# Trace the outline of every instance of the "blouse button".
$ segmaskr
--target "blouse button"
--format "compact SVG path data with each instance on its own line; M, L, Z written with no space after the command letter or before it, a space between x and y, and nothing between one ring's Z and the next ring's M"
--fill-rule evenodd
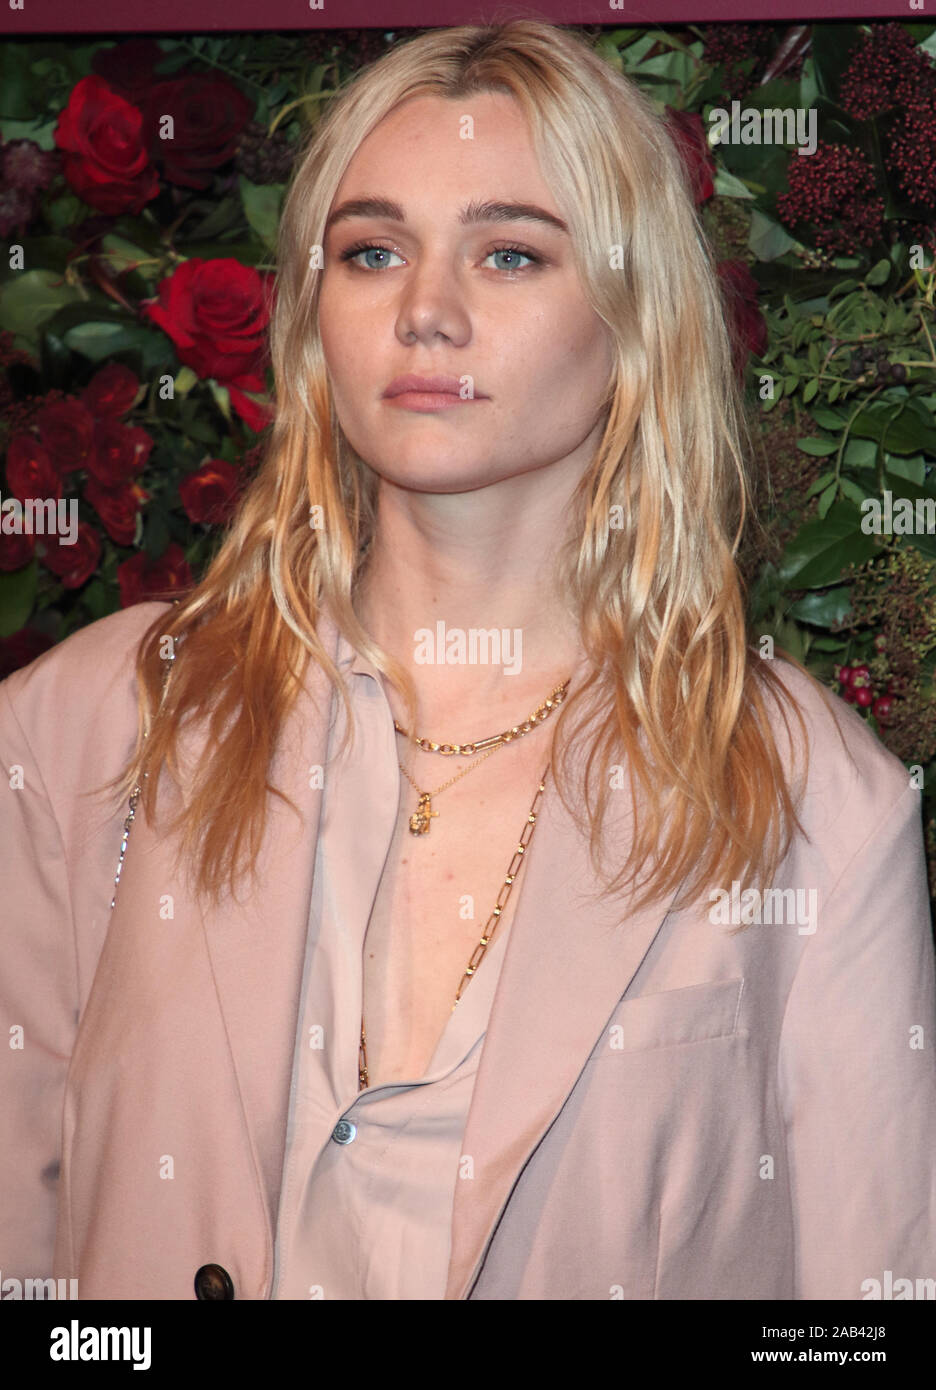
M356 1134L356 1125L346 1120L342 1119L336 1125L332 1133L332 1138L335 1142L343 1145L352 1142Z

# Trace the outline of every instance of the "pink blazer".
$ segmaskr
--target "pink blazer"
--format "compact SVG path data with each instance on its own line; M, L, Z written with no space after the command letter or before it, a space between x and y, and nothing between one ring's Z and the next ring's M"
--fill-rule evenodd
M738 929L711 920L712 902L674 913L671 894L634 913L625 898L595 903L587 850L549 783L522 880L461 1148L473 1158L474 1180L455 1183L447 1299L865 1299L890 1280L936 1278L936 996L918 796L906 771L841 701L828 699L851 755L835 735L823 695L791 667L785 668L810 724L812 763L799 836L772 886L800 891L803 913ZM195 1271L212 1262L228 1271L237 1300L269 1298L291 1072L321 793L309 786L309 768L324 761L328 682L314 669L281 741L271 777L302 809L304 824L272 797L256 895L212 913L200 911L170 849L137 811L113 912L110 907L126 805L78 795L119 772L137 730L132 648L161 606L147 602L85 627L0 685L2 935L0 963L0 1276L77 1278L80 1299L193 1299ZM631 825L628 792L612 798L611 832L624 853ZM320 633L333 652L338 634L325 618ZM169 1154L175 1177L159 1176Z

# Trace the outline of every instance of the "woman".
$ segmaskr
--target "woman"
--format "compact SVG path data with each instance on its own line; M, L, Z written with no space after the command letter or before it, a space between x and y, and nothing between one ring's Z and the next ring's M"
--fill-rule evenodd
M3 1012L25 1040L4 1059L3 1274L77 1277L80 1298L862 1299L885 1268L912 1279L936 1275L934 977L917 792L903 766L794 663L749 648L735 552L746 507L735 389L713 271L670 138L637 91L573 35L537 22L434 32L395 48L337 99L297 167L282 221L272 348L279 408L265 461L204 580L176 606L146 603L86 627L0 688L0 753L23 773L3 803L7 898ZM92 818L84 792L112 778L105 809Z

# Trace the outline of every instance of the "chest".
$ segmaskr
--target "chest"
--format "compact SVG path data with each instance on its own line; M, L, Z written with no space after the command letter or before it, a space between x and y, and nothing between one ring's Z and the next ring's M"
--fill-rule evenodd
M460 985L464 994L472 985L462 977L499 901L503 910L491 925L494 939L506 937L523 877L522 856L518 868L516 851L521 838L529 839L528 817L549 752L545 745L521 751L520 744L499 751L484 765L433 799L428 833L412 834L409 820L417 808L417 793L404 781L399 812L368 924L364 946L364 1004L369 1085L423 1076L448 1020ZM446 760L437 759L439 766L416 766L430 790L452 775ZM512 865L516 876L508 894L505 879Z

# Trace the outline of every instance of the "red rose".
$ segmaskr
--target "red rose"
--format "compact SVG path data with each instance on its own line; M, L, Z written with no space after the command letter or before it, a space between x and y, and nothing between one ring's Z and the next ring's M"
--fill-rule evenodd
M6 462L6 476L9 492L23 503L28 499L62 497L62 481L46 451L32 433L22 432L11 438L8 448Z
M213 524L225 522L233 512L242 476L236 466L223 459L211 459L179 483L179 494L186 514L192 522Z
M695 205L699 206L713 196L716 166L707 138L706 128L699 114L676 110L666 106L666 124L681 157Z
M718 263L717 270L728 325L733 347L735 370L742 376L749 353L762 357L767 347L767 326L758 302L758 286L744 262L733 260Z
M144 305L142 312L152 318L174 341L180 361L192 367L200 378L214 378L229 389L233 406L253 429L261 429L267 420L260 408L243 395L244 391L262 393L266 385L262 373L268 354L267 333L274 291L273 278L230 258L207 261L195 257L179 265L159 286L159 300Z
M26 627L12 634L8 638L0 639L0 680L4 679L15 671L25 666L54 645L51 637L32 628Z
M162 600L184 590L192 585L192 574L181 547L173 541L160 559L150 562L142 550L118 566L117 575L121 598L121 606L125 608L151 599Z
M136 532L136 519L142 502L148 500L149 495L137 485L125 482L112 487L106 487L90 477L84 491L84 497L95 510L100 518L108 535L117 545L129 546L133 543Z
M11 573L25 567L32 559L35 552L35 540L32 534L21 532L6 533L2 532L0 536L0 572Z
M86 203L104 213L140 212L146 203L157 196L159 189L158 175L149 163L143 137L143 118L140 111L111 89L101 77L89 76L80 80L73 89L67 106L61 113L54 134L55 142L63 152L64 173L71 187Z
M67 398L47 403L39 412L36 419L42 444L48 452L61 475L87 466L92 447L94 424L93 417L83 402L76 398Z
M143 468L155 442L151 435L142 427L126 425L114 419L105 419L96 422L94 428L93 449L88 461L88 471L97 482L107 487L112 487L127 480Z
M141 382L133 371L120 363L110 363L95 373L82 395L82 399L93 417L100 419L104 417L120 418L134 405Z
M155 39L128 39L109 48L98 48L93 55L91 66L95 74L101 77L120 95L130 102L139 105L145 100L148 89L157 79L154 72L155 67L167 57Z
M38 548L39 557L43 564L60 579L66 589L80 588L95 571L100 559L102 546L97 532L87 522L79 522L75 542L66 545L57 535L41 539Z
M174 183L191 188L202 189L210 184L212 171L231 160L236 152L241 134L253 114L253 104L236 85L222 74L193 73L155 83L149 90L143 103L144 127L151 159L161 162L165 176ZM172 138L160 138L161 123L166 115L173 117Z

